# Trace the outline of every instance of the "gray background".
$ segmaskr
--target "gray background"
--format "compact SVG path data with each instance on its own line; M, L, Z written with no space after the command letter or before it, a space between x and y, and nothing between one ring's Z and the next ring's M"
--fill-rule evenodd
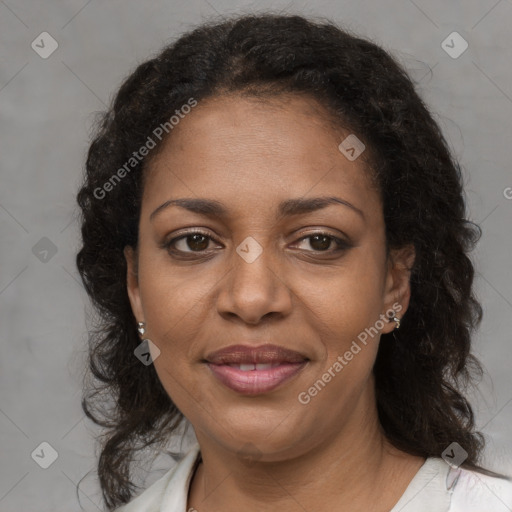
M314 7L306 2L263 1L257 2L198 0L164 2L74 0L69 2L0 0L0 238L0 511L80 511L75 485L83 476L79 493L83 510L101 510L99 489L95 475L94 425L84 418L80 405L82 375L84 364L88 302L73 262L79 246L75 200L95 112L105 108L124 76L181 33L214 15L272 10L328 17L379 43L398 57L418 84L418 90L433 111L455 153L464 167L470 218L481 224L484 234L473 257L477 267L476 290L486 313L475 343L475 351L489 371L474 399L478 423L488 437L487 466L512 472L512 378L510 373L512 316L511 228L512 212L512 81L512 0L447 1L436 0L352 1L319 0ZM30 45L45 30L59 43L56 51L44 60ZM59 456L48 469L42 469L30 455L44 441L55 449ZM457 59L445 52L441 43L456 30L470 45ZM447 41L456 51L461 44Z

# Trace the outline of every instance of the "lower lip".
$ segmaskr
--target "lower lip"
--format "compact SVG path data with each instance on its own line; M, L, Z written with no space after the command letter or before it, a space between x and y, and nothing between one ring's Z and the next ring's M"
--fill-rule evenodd
M270 392L293 377L305 367L307 361L300 363L286 363L267 370L255 370L243 371L237 368L226 365L219 365L208 363L208 366L215 376L227 387L239 393L246 395L255 395Z

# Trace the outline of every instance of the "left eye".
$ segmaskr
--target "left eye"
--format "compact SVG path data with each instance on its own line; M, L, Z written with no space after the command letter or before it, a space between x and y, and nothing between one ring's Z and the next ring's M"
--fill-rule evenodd
M309 243L315 252L332 252L338 250L347 246L342 240L329 234L325 233L317 233L308 235L300 239L299 242L304 241L310 239ZM329 248L334 241L336 248L329 251Z

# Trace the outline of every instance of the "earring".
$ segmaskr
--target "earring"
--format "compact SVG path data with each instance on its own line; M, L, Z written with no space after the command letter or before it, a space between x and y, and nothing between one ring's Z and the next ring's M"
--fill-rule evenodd
M137 322L137 330L142 341L135 349L134 352L135 356L146 366L152 364L155 359L160 355L160 350L149 338L145 338L146 328L145 322Z
M395 329L399 329L400 327L400 323L401 319L395 315L394 309L393 311L392 309L387 312L387 313L391 313L388 316L388 321L392 321L396 322L396 326Z

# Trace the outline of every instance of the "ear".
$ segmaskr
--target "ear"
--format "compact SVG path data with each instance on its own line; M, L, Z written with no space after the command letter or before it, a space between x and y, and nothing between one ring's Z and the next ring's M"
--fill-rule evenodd
M410 287L410 276L416 255L413 243L397 249L391 250L389 256L387 263L387 272L385 288L384 303L385 309L382 313L388 317L388 313L394 311L395 315L401 319L405 314L409 305L411 292ZM397 324L391 320L387 322L382 330L383 334L393 331Z
M138 282L137 259L136 251L130 246L126 246L123 251L126 260L127 268L127 289L132 311L137 321L137 322L144 321L144 316L140 296L140 291Z

